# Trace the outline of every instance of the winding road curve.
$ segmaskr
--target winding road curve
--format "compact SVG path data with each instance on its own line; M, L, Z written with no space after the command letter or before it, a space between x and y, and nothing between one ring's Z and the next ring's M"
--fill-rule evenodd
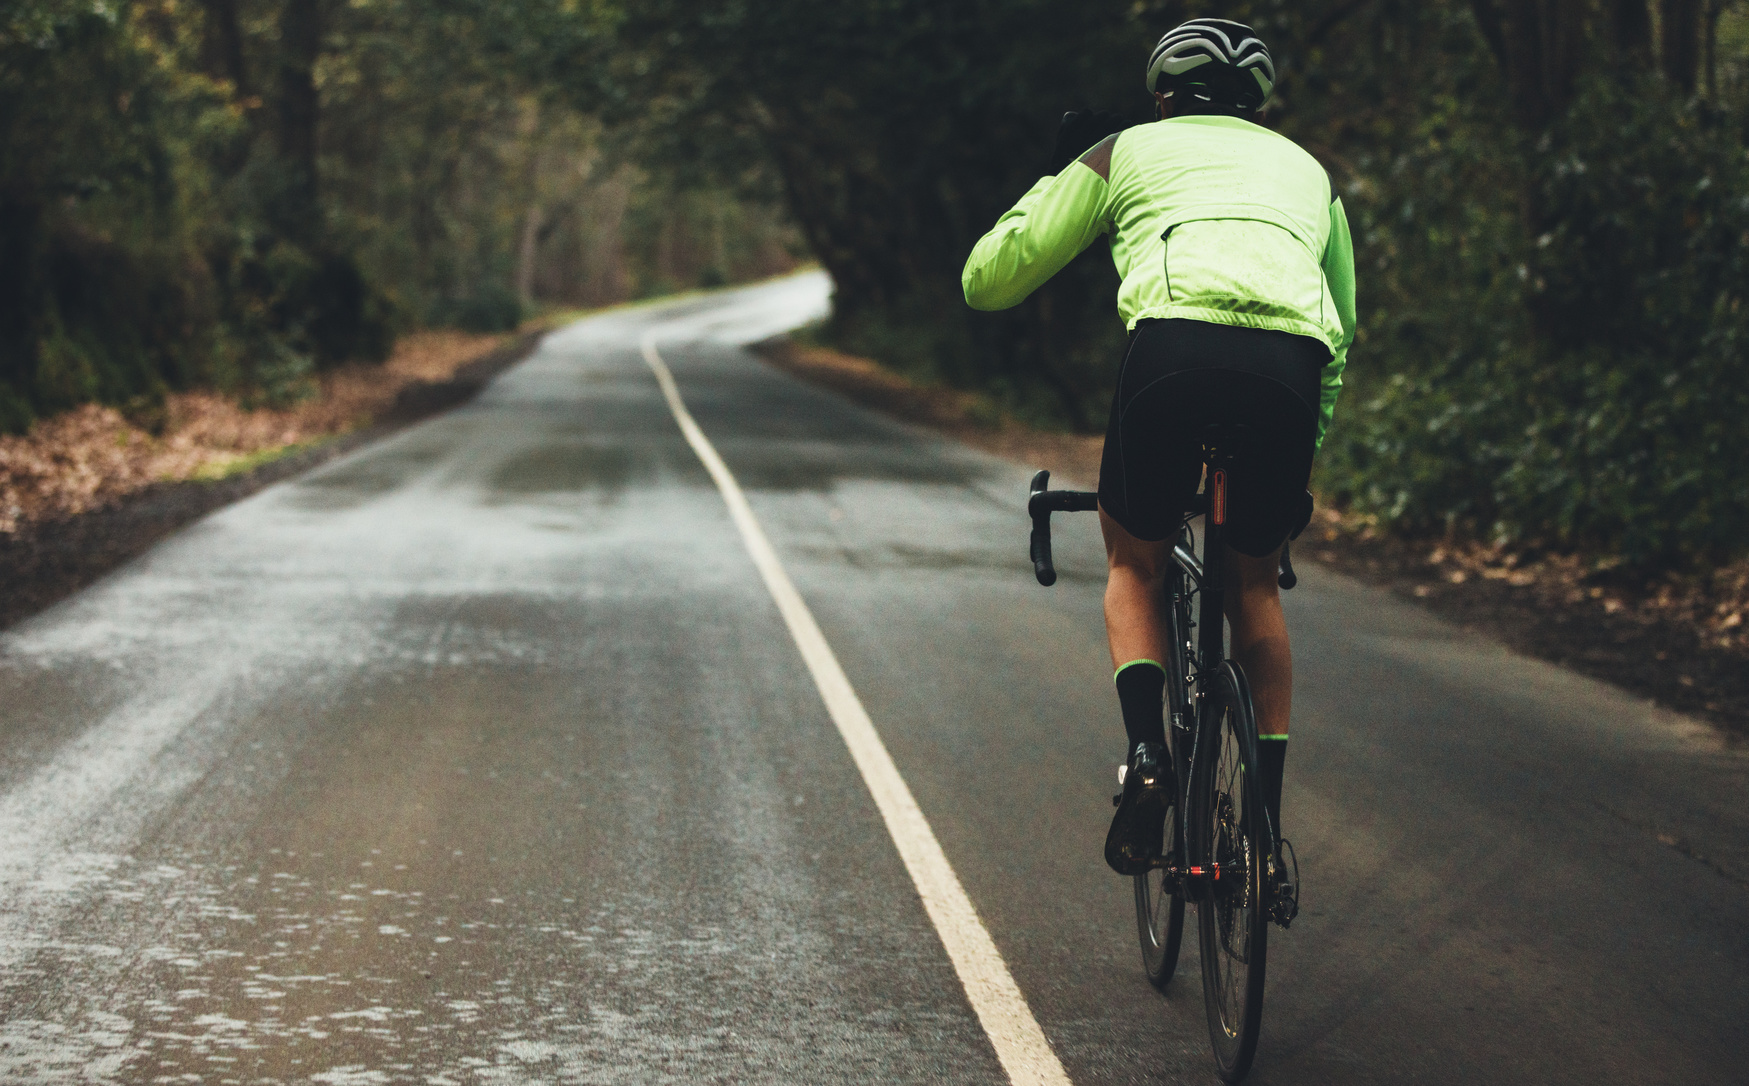
M1025 559L1024 469L889 422L766 368L739 347L823 313L829 284L810 276L607 314L559 331L473 403L217 513L67 602L0 635L0 1082L640 1083L1212 1082L1193 948L1164 997L1141 977L1128 889L1099 859L1121 742L1100 627L1101 556L1091 520L1059 519L1060 585L1037 588ZM1457 631L1402 602L1308 565L1289 603L1299 674L1285 819L1305 874L1303 919L1275 938L1257 1083L1724 1083L1749 1081L1749 759L1701 726ZM654 354L724 471L708 473L656 380ZM798 647L805 613L826 649ZM772 568L795 590L783 611ZM745 497L733 519L722 477Z

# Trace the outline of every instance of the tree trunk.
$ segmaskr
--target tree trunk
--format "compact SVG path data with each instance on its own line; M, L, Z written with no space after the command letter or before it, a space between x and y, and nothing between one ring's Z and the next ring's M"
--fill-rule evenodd
M1649 67L1652 55L1652 21L1647 0L1609 0L1609 12L1612 43L1619 57L1639 70Z
M1733 0L1708 0L1703 29L1703 54L1705 94L1709 101L1717 101L1717 70L1716 60L1718 23L1726 7Z
M1507 53L1504 26L1504 14L1500 9L1498 0L1471 0L1472 14L1480 32L1504 72L1507 65Z
M35 193L21 185L0 186L0 390L9 387L20 396L29 397L35 377L36 340L50 307L46 302L46 277L36 272L42 265L43 209ZM29 421L28 417L0 415L0 425L21 426Z
M237 0L202 0L203 11L201 53L202 70L212 79L230 84L233 100L241 107L248 122L248 135L219 150L214 163L223 175L232 176L242 170L247 161L251 144L261 122L260 104L248 70Z
M286 209L292 221L289 225L306 240L313 240L319 232L317 149L319 102L314 75L321 48L321 21L320 0L285 0L280 19L280 112L279 151L291 176L291 205Z
M245 60L243 39L236 0L202 0L204 12L202 40L202 61L205 72L211 77L231 83L236 99L247 100L252 96Z
M1579 0L1471 0L1478 24L1500 61L1517 126L1533 142L1567 111L1570 105L1579 71L1586 60L1588 1ZM1549 226L1550 213L1540 199L1537 179L1541 168L1533 159L1519 191L1520 213L1528 237L1539 237ZM1552 315L1535 296L1528 299L1534 338L1543 343L1559 342ZM1612 15L1631 24L1635 13L1621 10L1628 5L1611 0Z
M531 204L525 215L520 239L518 263L516 278L516 289L525 306L532 306L534 299L536 264L541 231L545 218L543 208L538 204Z
M1470 8L1480 31L1501 67L1517 124L1529 134L1544 130L1570 103L1575 81L1586 55L1586 18L1589 6L1586 0L1471 0Z
M1583 0L1507 0L1503 22L1507 83L1522 125L1531 131L1541 130L1564 111L1571 100L1574 84L1585 56L1585 20L1588 4Z
M1661 57L1664 72L1670 81L1685 93L1691 94L1696 90L1700 59L1701 17L1702 0L1662 0Z

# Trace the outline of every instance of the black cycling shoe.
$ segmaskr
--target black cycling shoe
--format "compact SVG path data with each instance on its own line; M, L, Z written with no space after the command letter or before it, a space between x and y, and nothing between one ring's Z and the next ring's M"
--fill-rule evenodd
M1268 883L1269 919L1283 928L1288 928L1299 912L1298 899L1299 881L1297 862L1292 845L1287 839L1283 838L1275 855L1271 859L1268 871Z
M1117 809L1105 844L1105 860L1120 875L1144 874L1162 852L1165 813L1175 800L1176 785L1169 755L1163 745L1143 742L1136 745L1125 768L1122 792L1113 798Z

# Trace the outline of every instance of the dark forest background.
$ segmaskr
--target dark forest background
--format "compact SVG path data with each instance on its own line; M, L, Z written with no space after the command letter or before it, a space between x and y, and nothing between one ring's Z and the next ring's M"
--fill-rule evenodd
M1252 22L1273 46L1282 78L1268 121L1329 166L1356 228L1362 328L1318 478L1325 494L1407 530L1609 550L1637 562L1710 563L1749 552L1749 14L1734 0L1255 0L1229 3L1008 0L647 0L198 0L15 0L0 17L0 425L11 428L84 399L144 405L167 389L204 384L271 398L317 366L383 355L397 330L434 322L503 328L533 302L593 303L762 276L812 254L838 283L829 339L921 377L978 389L1032 422L1098 429L1122 342L1109 259L1099 245L1021 308L992 316L964 310L957 275L971 245L1041 172L1063 110L1090 104L1148 116L1141 75L1152 41L1182 18L1213 14Z

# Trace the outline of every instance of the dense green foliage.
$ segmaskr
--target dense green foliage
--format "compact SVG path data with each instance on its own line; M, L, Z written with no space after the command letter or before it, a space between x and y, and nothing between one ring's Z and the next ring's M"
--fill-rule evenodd
M1139 117L1146 102L1137 72L1114 60L1133 57L1157 19L1126 3L1069 4L1054 0L867 0L830 4L785 0L733 5L694 0L652 0L637 5L614 29L624 55L641 58L606 75L632 104L693 122L673 149L689 161L736 161L757 155L772 165L791 213L837 286L833 334L840 342L921 374L990 390L1026 413L1086 427L1100 414L1094 390L1108 380L1124 331L1111 318L1116 279L1107 258L1089 253L1025 307L1004 315L970 314L959 297L959 270L973 242L1042 172L1054 140L1055 119L1068 107L1095 102L1122 103Z
M1749 335L1749 159L1739 23L1729 20L1709 77L1703 69L1712 47L1682 54L1652 37L1658 6L1566 4L1575 57L1527 44L1503 53L1489 46L1491 16L1508 42L1526 34L1516 4L1426 5L1383 24L1380 11L1356 13L1329 41L1372 42L1376 56L1426 77L1384 111L1366 109L1367 87L1351 78L1311 86L1290 102L1282 127L1326 153L1358 217L1364 334L1321 468L1325 491L1410 530L1480 532L1513 543L1611 548L1635 561L1714 560L1749 550L1749 481L1738 466L1749 459L1749 375L1742 352ZM1713 26L1713 6L1695 32Z
M515 326L531 301L588 304L759 275L793 265L802 246L750 164L732 193L650 176L636 163L636 125L611 134L561 92L565 56L585 53L601 25L563 4L500 5L466 0L17 0L0 11L0 430L21 428L37 415L95 399L149 410L167 389L207 384L273 400L299 396L318 367L384 357L397 329L435 321L486 331Z
M589 302L747 277L788 265L798 236L838 283L832 337L922 375L985 390L1020 414L1086 430L1100 426L1122 343L1109 259L1098 244L1021 308L975 315L959 302L958 272L971 244L1042 172L1061 111L1091 104L1149 117L1141 70L1157 35L1193 14L1249 20L1273 43L1282 77L1268 120L1327 164L1356 226L1362 327L1319 477L1326 493L1413 531L1480 531L1506 540L1615 548L1635 559L1717 558L1749 547L1749 369L1743 365L1749 283L1749 16L1740 0L959 0L637 0L424 0L21 0L0 17L0 425L92 396L122 402L200 380L286 394L316 365L381 352L395 327L429 320L502 327L533 297Z
M912 371L991 391L1025 413L1088 429L1100 425L1122 339L1111 308L1113 275L1099 245L1020 309L991 317L958 308L957 271L974 240L1038 176L1060 111L1088 103L1146 115L1141 73L1151 41L1186 16L1219 15L1250 21L1273 43L1283 77L1268 122L1303 143L1329 166L1357 228L1363 329L1321 471L1325 492L1411 530L1484 532L1509 540L1614 547L1635 558L1716 557L1748 546L1749 374L1742 362L1748 287L1743 13L1728 0L1286 0L1069 4L1024 0L854 0L829 6L777 0L755 5L653 0L614 25L622 48L643 66L612 75L633 101L667 101L774 164L799 225L839 285L834 335Z

